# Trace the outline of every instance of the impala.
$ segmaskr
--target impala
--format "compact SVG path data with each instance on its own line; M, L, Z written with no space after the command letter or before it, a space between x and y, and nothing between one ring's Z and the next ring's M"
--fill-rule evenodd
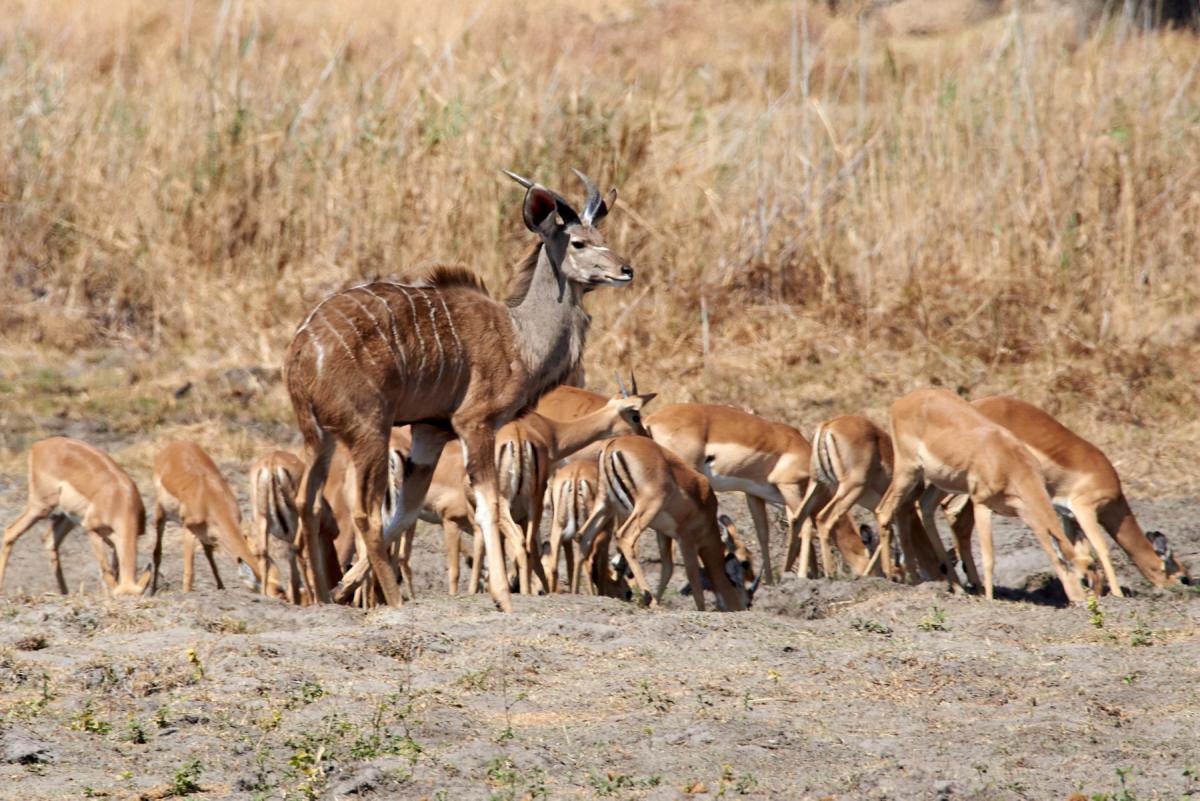
M605 201L593 183L580 174L588 193L584 210L578 214L563 197L527 179L507 173L527 189L522 212L527 228L540 239L518 269L517 290L504 303L491 298L469 270L438 267L428 281L411 285L379 280L344 289L319 302L298 328L285 357L286 384L310 459L301 488L301 532L315 552L317 502L335 445L340 441L349 452L354 479L353 522L363 541L365 555L389 605L401 604L399 588L389 566L383 535L382 509L388 482L388 439L393 425L411 425L412 442L394 512L397 529L404 530L415 522L444 444L457 435L465 452L465 468L475 495L476 521L483 534L489 562L489 585L494 600L503 611L512 611L500 543L501 526L516 545L523 536L501 508L493 448L497 429L546 391L577 371L589 319L581 304L584 292L599 285L628 285L633 269L605 245L597 226L616 199L613 191ZM312 558L317 599L330 598L324 558ZM519 563L526 559L523 547L517 554Z
M1097 555L1112 593L1117 596L1123 595L1111 559L1105 533L1112 537L1129 556L1142 574L1158 587L1173 583L1190 584L1188 569L1176 559L1168 540L1161 532L1143 532L1124 495L1119 477L1113 465L1099 448L1073 432L1040 408L1012 397L992 396L973 401L972 406L988 419L1013 433L1035 457L1045 478L1049 495L1065 526L1080 528ZM968 544L972 525L970 512L966 511L963 523L954 527ZM984 553L985 561L993 557Z
M188 441L175 441L164 446L154 461L155 506L153 515L156 532L153 562L154 571L153 588L157 588L161 560L162 540L167 520L176 519L183 528L183 592L190 592L193 586L195 549L197 542L201 545L218 589L225 588L212 553L218 545L228 556L249 567L259 587L277 581L277 577L262 571L262 563L255 556L242 533L240 512L235 496L211 458L198 444Z
M0 553L0 587L12 547L23 534L43 519L52 518L52 527L44 537L59 591L65 595L68 591L62 571L59 553L60 544L74 526L80 525L87 533L106 585L113 595L142 595L151 579L152 571L149 567L139 580L136 574L137 542L145 530L145 511L138 489L128 474L105 453L84 442L64 437L54 437L34 443L30 451L28 477L29 488L26 511L5 530ZM116 573L106 557L105 543L112 549L116 565Z
M818 424L814 432L810 470L813 479L806 494L800 518L813 517L821 553L821 560L828 577L832 557L829 545L830 532L837 521L843 518L856 505L873 513L891 482L893 466L892 438L865 416L841 416ZM897 509L896 520L902 551L906 555L907 575L915 562L928 575L932 576L939 566L924 535L915 539L911 536L917 521L915 504L909 503ZM880 558L885 577L894 578L890 527L880 526L878 546L872 559ZM800 556L799 575L808 575L812 527L805 526L803 541L791 541L786 564L791 565L798 545ZM822 496L827 497L831 491L832 497L821 506Z
M812 525L800 517L806 488L810 479L811 446L802 433L789 425L772 422L728 406L699 404L673 404L660 409L646 419L645 424L655 441L681 457L683 461L706 476L715 491L743 491L755 527L761 553L763 580L772 584L773 574L770 557L770 533L765 503L785 506L790 541L795 538L800 525ZM847 563L860 575L864 572L870 557L849 519L839 518L836 524L837 545Z
M596 408L567 419L556 418L532 410L502 428L498 435L498 469L502 493L509 505L514 521L525 522L525 548L542 574L542 561L532 557L541 553L537 538L551 466L604 439L623 434L648 435L642 423L642 408L657 396L653 393L637 395L636 379L632 382L634 395L630 395L618 376L619 395L611 397L596 395L599 403ZM554 398L565 388L572 394L581 390L560 387L543 396L547 406L553 408ZM545 590L553 592L544 575L540 575ZM476 563L481 555L476 546Z
M995 424L959 396L945 389L922 389L896 400L889 409L895 459L893 478L876 511L881 528L891 525L900 505L911 501L923 482L928 486L920 500L924 528L952 587L959 581L947 559L932 516L945 493L969 494L974 505L984 559L986 596L992 598L992 512L1019 517L1033 530L1072 603L1086 599L1082 581L1092 562L1085 549L1074 549L1053 510L1043 476L1033 455L1010 431Z
M644 594L649 594L650 590L637 555L637 544L644 529L653 528L658 534L679 542L690 587L704 587L700 569L702 563L716 593L718 607L728 611L741 611L748 607L751 597L744 583L748 577L741 559L726 552L721 536L716 496L707 479L670 451L648 438L635 436L621 436L604 442L598 461L604 500L587 521L580 538L580 551L587 554L598 531L615 520L621 522L614 539L633 573L636 586ZM659 589L650 600L651 606L660 603L667 585L660 575ZM666 579L670 578L670 554L663 552L663 569ZM704 611L703 593L699 591L692 593L698 610Z

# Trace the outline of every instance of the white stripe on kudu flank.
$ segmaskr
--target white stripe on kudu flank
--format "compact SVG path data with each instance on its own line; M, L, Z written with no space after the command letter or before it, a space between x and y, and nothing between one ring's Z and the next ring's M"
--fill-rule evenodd
M465 366L465 353L462 342L459 336L446 303L443 295L439 292L437 296L442 306L452 336L454 340L457 352L456 371L456 377Z
M343 312L335 306L331 308L346 324L351 331L357 332L357 328L352 320ZM360 349L370 362L372 366L378 367L378 364L368 348L364 347ZM339 332L338 336L346 346L348 351L351 350ZM350 356L354 357L353 351Z
M418 314L414 303L406 286L397 284L397 288L401 290L409 304L412 315L413 325L413 329L416 334L418 341L418 348L420 352L421 359L417 370L418 374L423 373L425 365L426 357L424 339L420 331Z
M403 376L406 372L401 365L401 358L394 337L389 339L388 334L384 331L375 315L363 304L356 298L351 298L370 319L376 331L388 346L399 375ZM365 286L360 286L353 289L363 289L373 297L382 302L381 298ZM384 307L391 319L393 332L395 331L394 318L385 302Z
M342 335L325 316L319 318L326 326L327 330L331 331L335 337L341 344L353 362L358 363L357 357Z
M429 306L429 316L435 340L438 350L438 371L435 380L435 385L439 383L443 375L445 363L445 355L440 335L438 331L435 313L435 306L432 300L428 296L427 292L432 291L436 293L436 290L429 290L421 289L421 296Z

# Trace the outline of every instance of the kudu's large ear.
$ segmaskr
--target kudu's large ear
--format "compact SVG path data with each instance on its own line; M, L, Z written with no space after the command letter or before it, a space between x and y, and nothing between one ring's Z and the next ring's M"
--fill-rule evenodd
M540 186L534 185L527 190L523 208L524 221L528 229L544 237L549 236L557 222L555 218L558 204L554 194Z

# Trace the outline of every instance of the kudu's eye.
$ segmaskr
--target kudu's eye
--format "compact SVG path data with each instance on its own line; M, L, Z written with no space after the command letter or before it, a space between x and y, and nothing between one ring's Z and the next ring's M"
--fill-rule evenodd
M573 248L580 249L584 248L587 245L584 241L576 239L571 241L571 245Z

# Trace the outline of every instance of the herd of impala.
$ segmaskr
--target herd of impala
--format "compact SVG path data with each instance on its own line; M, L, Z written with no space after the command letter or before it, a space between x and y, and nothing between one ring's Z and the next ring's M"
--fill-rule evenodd
M183 591L192 589L196 543L201 545L218 587L223 587L213 551L220 548L262 592L298 603L402 604L401 585L414 593L408 558L417 519L442 525L449 592L458 592L463 543L471 540L469 591L486 585L499 609L511 611L510 592L559 592L559 554L563 554L568 588L614 595L661 602L674 569L673 546L678 543L695 605L703 611L708 588L722 610L746 609L760 581L773 582L767 503L786 509L788 547L784 568L835 573L834 550L854 575L879 574L905 582L938 579L960 589L959 562L972 586L993 597L992 513L1018 517L1032 529L1071 602L1082 602L1088 591L1122 594L1106 538L1111 536L1145 577L1158 586L1191 581L1163 533L1142 531L1122 492L1119 478L1104 453L1035 406L1004 396L968 402L944 389L918 389L891 404L889 432L862 416L842 416L818 424L811 442L796 428L721 405L673 404L642 416L654 394L638 394L636 382L610 398L577 387L589 319L581 299L596 286L629 284L633 269L605 244L597 226L616 202L578 172L587 192L582 212L542 185L508 172L526 190L522 218L537 240L516 271L515 290L505 302L493 299L469 270L442 266L416 282L372 281L335 292L317 304L299 326L285 354L284 376L308 459L273 451L250 467L251 530L244 532L237 500L212 459L194 442L167 443L154 459L154 540L152 565L137 575L137 544L147 520L137 485L110 457L87 443L59 436L35 443L30 451L28 509L5 531L0 553L0 585L14 542L41 519L53 520L45 539L60 591L66 592L58 546L75 524L84 527L109 590L119 596L157 590L164 526L174 518L183 529ZM730 519L719 514L715 492L744 492L757 535L761 564L757 575ZM647 527L655 530L663 564L653 595L637 556L639 538ZM859 536L848 515L856 505L876 514L879 537ZM935 526L939 510L950 522L955 546L947 550ZM972 556L971 533L979 530L982 579ZM538 535L548 499L551 520L548 543Z

